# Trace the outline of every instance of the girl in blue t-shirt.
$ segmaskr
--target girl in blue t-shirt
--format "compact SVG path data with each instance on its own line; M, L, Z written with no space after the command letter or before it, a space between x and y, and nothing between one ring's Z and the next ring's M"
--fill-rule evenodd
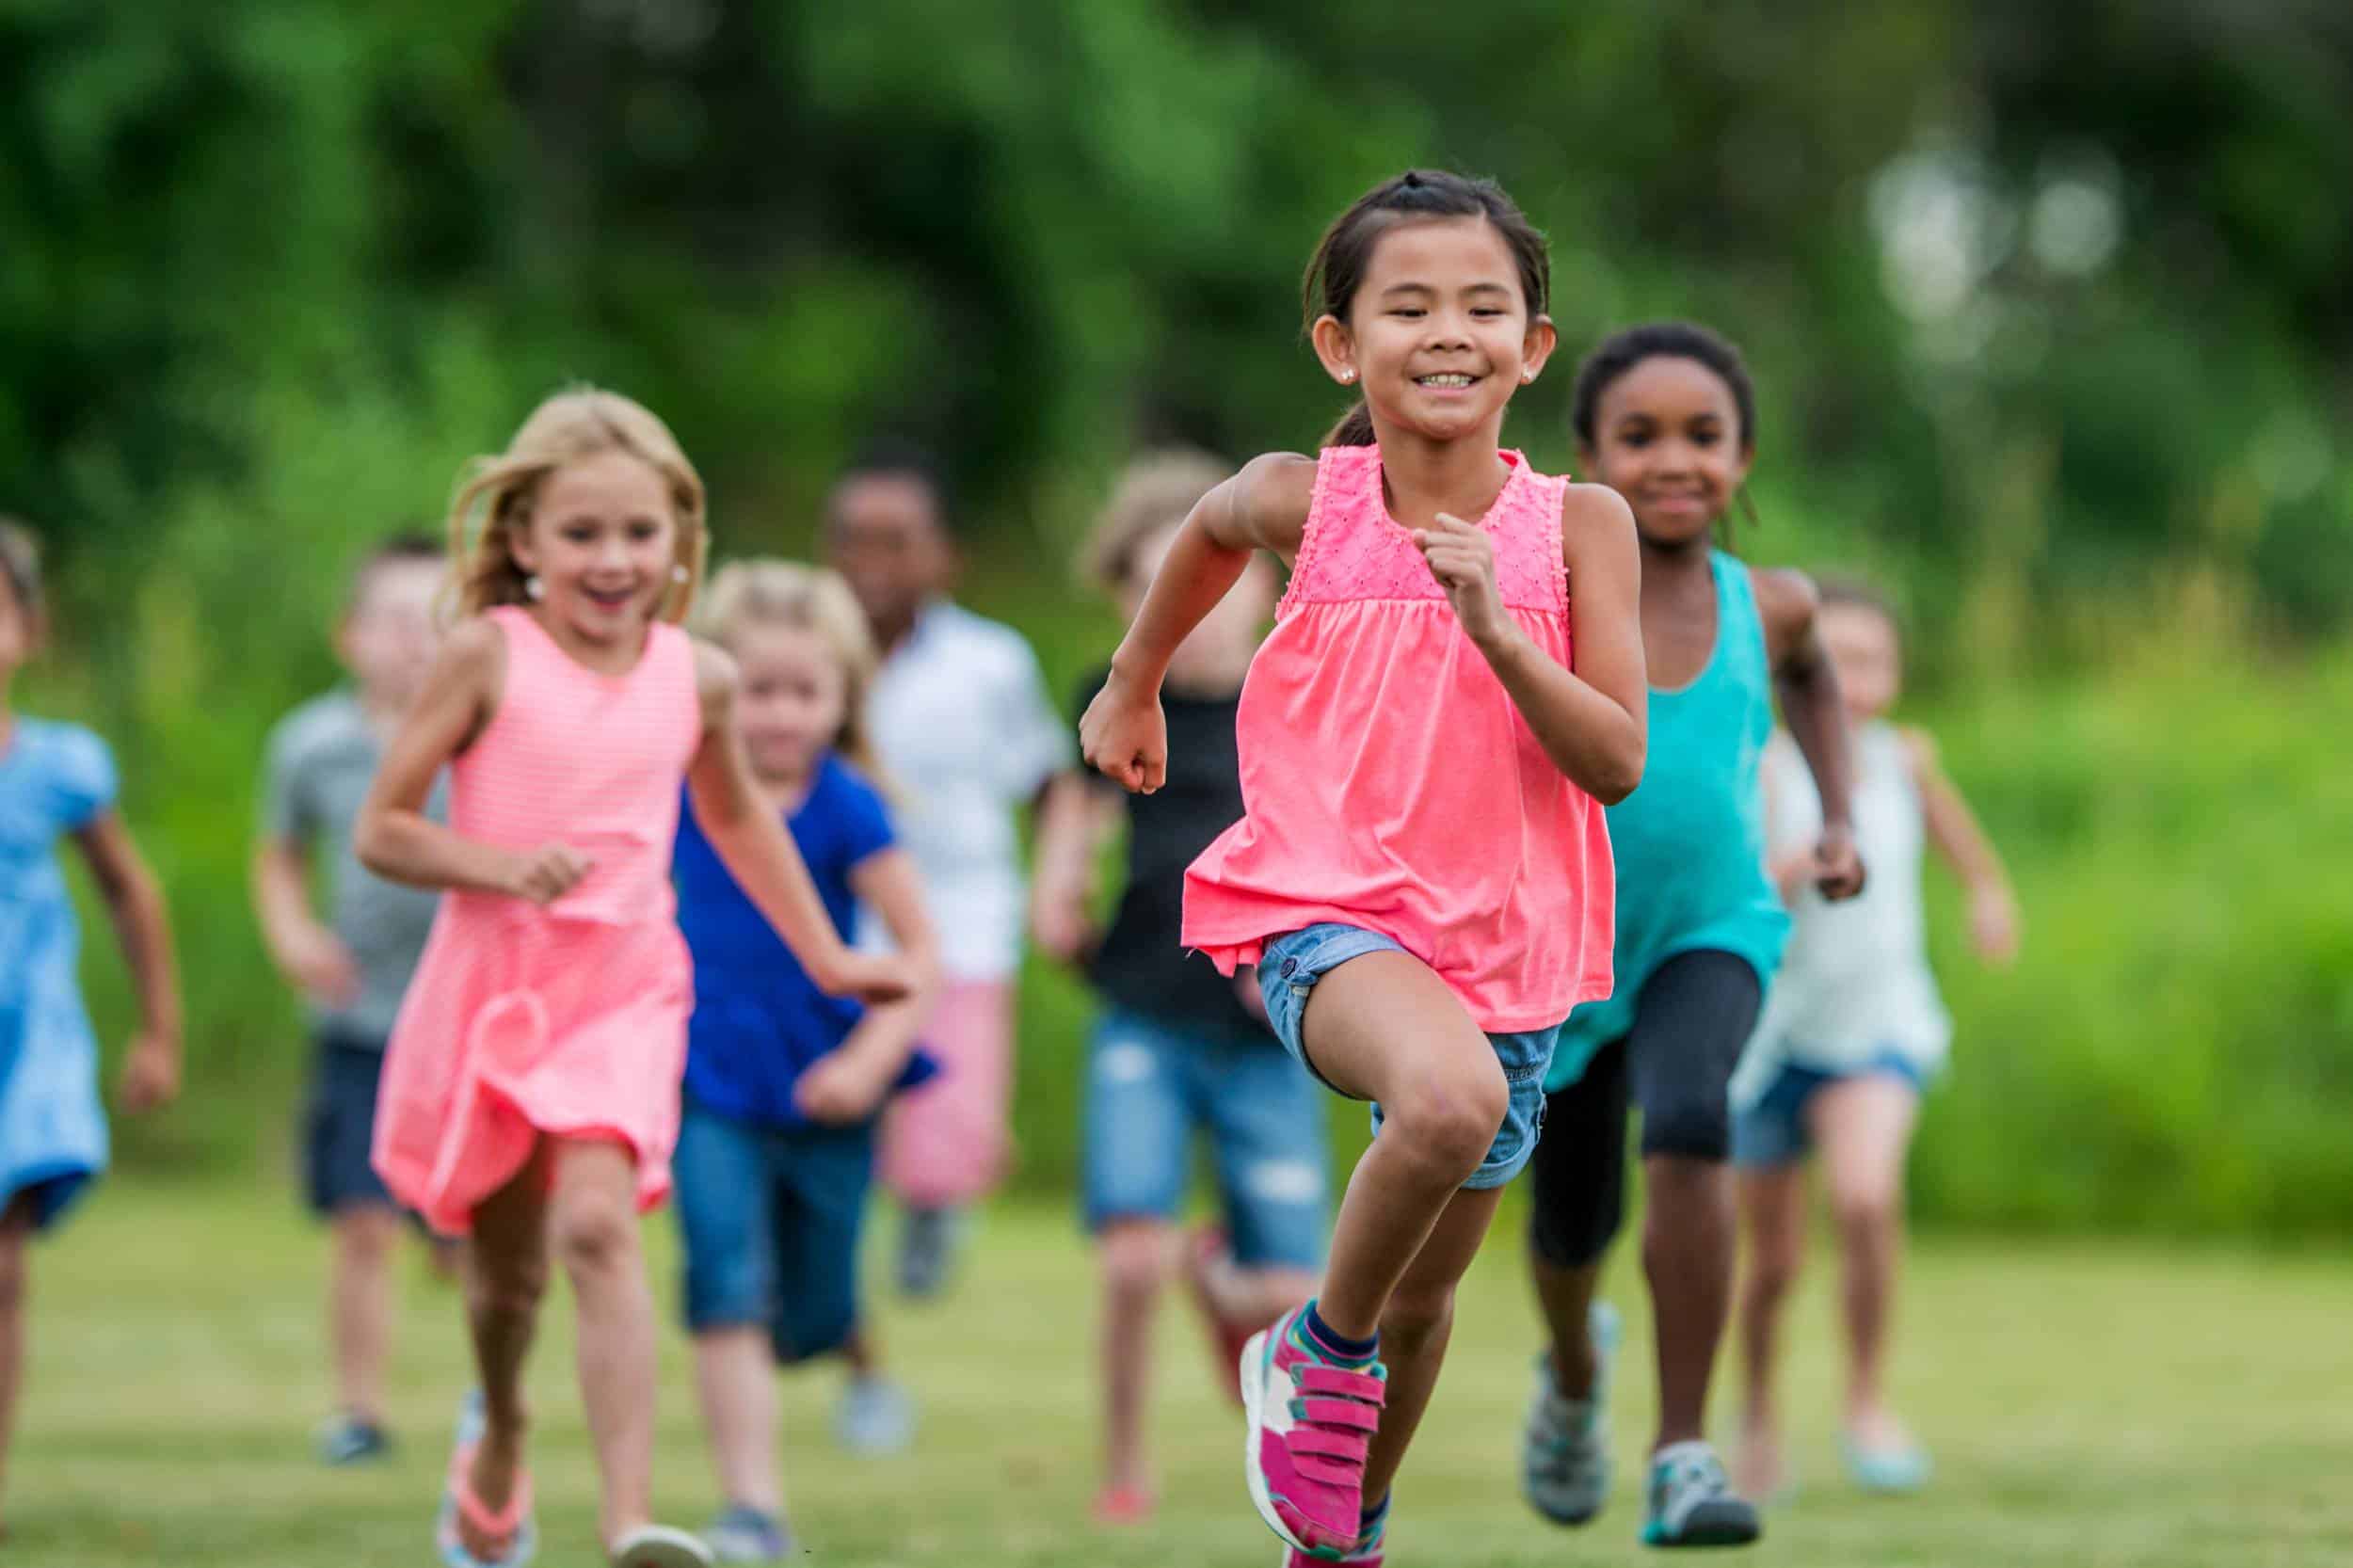
M675 861L680 923L693 955L696 992L674 1180L685 1256L685 1314L694 1340L700 1401L727 1510L708 1537L728 1560L780 1560L788 1550L775 1447L777 1415L770 1367L845 1351L854 1373L840 1411L843 1440L868 1449L904 1442L907 1401L883 1377L857 1322L856 1256L873 1161L875 1118L888 1096L932 1075L916 1039L936 984L936 946L910 856L898 846L868 756L862 700L877 662L859 607L837 575L779 561L730 565L712 584L699 630L734 655L741 670L735 715L757 777L789 828L838 930L849 936L858 903L873 907L919 977L908 1000L876 1009L820 992L726 870L687 812L681 813Z
M163 896L115 809L117 775L105 743L81 727L18 716L8 699L14 675L40 644L43 622L39 558L30 534L0 520L0 1477L4 1475L24 1351L26 1254L31 1236L53 1225L106 1163L109 1139L98 1090L98 1048L77 985L77 922L54 846L61 836L75 840L113 920L137 992L140 1024L124 1060L120 1100L134 1113L160 1106L175 1096L180 1076L181 1023L170 932Z

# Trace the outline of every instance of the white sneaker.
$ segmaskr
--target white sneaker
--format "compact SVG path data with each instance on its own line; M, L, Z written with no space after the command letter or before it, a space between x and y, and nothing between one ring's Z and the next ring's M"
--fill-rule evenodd
M1591 1396L1577 1400L1558 1393L1548 1352L1538 1356L1536 1384L1526 1429L1523 1454L1523 1490L1532 1508L1553 1522L1573 1527L1589 1523L1605 1506L1612 1481L1607 1414L1612 1363L1621 1330L1617 1312L1608 1303L1594 1302L1589 1309L1588 1331L1597 1368Z

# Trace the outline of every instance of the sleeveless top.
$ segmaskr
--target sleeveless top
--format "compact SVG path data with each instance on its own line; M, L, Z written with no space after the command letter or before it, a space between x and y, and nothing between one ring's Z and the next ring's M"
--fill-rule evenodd
M1181 939L1228 972L1259 957L1269 938L1319 922L1342 922L1387 936L1433 969L1489 1033L1551 1029L1579 1002L1608 993L1613 886L1609 840L1599 805L1560 772L1461 625L1408 531L1388 515L1377 446L1323 450L1289 586L1248 674L1236 721L1244 814L1187 872ZM1481 523L1493 538L1501 601L1546 656L1569 667L1573 649L1561 517L1566 480L1534 474L1519 453L1504 452L1511 476Z
M703 726L692 639L675 625L654 623L638 664L624 676L600 676L567 655L527 609L502 605L487 612L504 633L507 651L504 691L497 712L475 742L452 762L451 827L467 838L520 850L558 840L593 857L593 870L546 911L554 918L616 925L670 922L676 908L670 872L680 797L679 783L700 744ZM456 892L448 896L459 904L487 898L504 910L514 904L503 895Z
M1766 869L1759 768L1773 725L1769 660L1749 571L1737 558L1713 551L1709 561L1717 605L1717 636L1708 662L1696 679L1680 690L1650 692L1647 764L1639 788L1607 813L1620 879L1614 991L1608 1000L1579 1009L1564 1031L1546 1081L1553 1090L1575 1082L1594 1051L1631 1030L1642 986L1666 960L1701 950L1728 952L1749 962L1763 986L1771 982L1789 924Z
M1732 1088L1736 1103L1748 1103L1763 1093L1785 1063L1831 1073L1849 1072L1891 1056L1929 1077L1945 1060L1951 1027L1928 963L1921 877L1926 825L1915 778L1902 735L1892 725L1876 721L1854 731L1852 808L1857 847L1869 874L1864 891L1853 900L1829 904L1811 887L1799 896L1782 972ZM1766 753L1771 841L1776 848L1808 845L1820 831L1820 802L1793 741L1780 734Z

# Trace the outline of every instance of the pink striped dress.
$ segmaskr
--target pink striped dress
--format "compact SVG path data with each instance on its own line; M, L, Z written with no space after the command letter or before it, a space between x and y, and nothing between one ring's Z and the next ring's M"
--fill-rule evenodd
M635 667L623 677L601 677L568 657L526 609L501 606L488 613L506 639L505 686L497 711L475 743L453 761L450 826L469 839L524 851L560 841L593 857L594 870L547 909L510 896L454 889L445 895L387 1050L375 1136L374 1163L395 1197L446 1235L470 1232L473 1208L515 1176L543 1134L616 1139L635 1154L640 1208L655 1206L668 1193L693 984L669 875L682 777L702 738L694 644L679 628L656 623Z
M1320 455L1305 529L1274 630L1253 659L1237 720L1245 816L1199 856L1187 874L1181 939L1227 972L1258 959L1270 938L1320 922L1339 922L1387 936L1432 968L1488 1033L1530 1032L1559 1025L1577 1004L1610 995L1615 883L1604 808L1559 771L1461 626L1408 530L1389 517L1377 446L1328 448ZM1572 668L1570 600L1561 523L1566 480L1534 473L1517 452L1503 452L1511 475L1481 523L1491 536L1501 601L1545 654Z

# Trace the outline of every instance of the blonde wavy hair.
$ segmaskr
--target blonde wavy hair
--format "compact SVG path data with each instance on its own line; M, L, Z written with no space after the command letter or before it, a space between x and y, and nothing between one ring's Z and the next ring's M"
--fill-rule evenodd
M626 452L653 468L667 488L677 527L676 563L685 573L665 591L656 615L673 624L685 618L699 587L708 550L705 492L702 481L667 426L648 409L624 395L583 384L568 388L543 401L529 416L502 454L470 462L450 508L449 528L454 608L459 616L473 616L493 606L529 603L528 573L513 554L513 536L527 525L544 480L567 463L611 451Z
M1208 492L1234 473L1232 466L1204 452L1186 448L1169 448L1140 456L1124 471L1110 500L1081 551L1079 565L1081 581L1114 597L1132 576L1136 554L1146 539L1169 525L1182 521Z
M763 627L780 627L814 632L826 646L843 673L844 714L841 729L833 739L833 747L880 789L888 786L873 747L866 705L879 664L879 653L860 606L843 578L832 570L777 559L756 559L730 563L716 574L692 625L696 632L734 652L745 632Z

